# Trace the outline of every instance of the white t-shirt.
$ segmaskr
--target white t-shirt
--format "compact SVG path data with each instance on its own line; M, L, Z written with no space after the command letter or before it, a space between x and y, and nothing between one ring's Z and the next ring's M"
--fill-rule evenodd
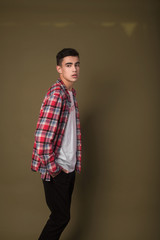
M63 168L69 172L71 172L75 170L76 158L77 143L76 128L76 117L75 108L72 91L68 91L70 95L71 101L71 106L68 121L66 126L65 133L63 139L62 144L58 158L55 161Z

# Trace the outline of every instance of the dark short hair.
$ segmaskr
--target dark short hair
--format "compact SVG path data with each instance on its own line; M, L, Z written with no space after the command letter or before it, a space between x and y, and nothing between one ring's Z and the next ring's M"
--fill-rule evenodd
M63 49L59 52L58 52L56 56L57 64L59 66L60 66L64 57L71 56L75 56L79 57L79 53L74 49L70 48L65 48Z

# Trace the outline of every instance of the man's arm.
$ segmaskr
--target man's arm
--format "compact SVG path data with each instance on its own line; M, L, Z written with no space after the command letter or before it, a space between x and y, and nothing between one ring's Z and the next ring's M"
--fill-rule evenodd
M57 130L58 126L58 122L60 115L62 104L62 100L59 93L57 93L50 96L46 97L43 103L41 108L39 117L35 134L35 146L36 152L39 157L41 162L46 166L48 171L53 174L53 175L57 173L61 170L60 166L55 163L54 149L53 145Z

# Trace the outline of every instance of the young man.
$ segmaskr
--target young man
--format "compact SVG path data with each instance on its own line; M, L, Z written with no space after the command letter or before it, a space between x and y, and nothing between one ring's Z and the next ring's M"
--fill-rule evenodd
M40 172L43 183L45 194L46 202L51 212L51 214L38 240L58 240L62 232L70 220L70 212L71 198L74 186L75 176L75 170L80 173L81 169L81 135L78 105L75 97L76 93L73 87L79 76L80 67L79 56L78 52L74 49L66 48L59 52L56 57L57 59L57 70L59 74L59 78L55 84L49 89L42 104L36 130L35 137L31 168L33 171Z

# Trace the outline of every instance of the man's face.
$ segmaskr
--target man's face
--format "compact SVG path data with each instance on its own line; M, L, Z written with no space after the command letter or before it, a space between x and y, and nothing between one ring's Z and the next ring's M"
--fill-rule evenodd
M64 83L68 84L72 84L72 83L76 82L77 78L78 80L80 69L80 65L79 58L76 56L66 56L68 57L64 57L62 61L61 66L57 66L57 70L60 75L61 79L65 82Z

